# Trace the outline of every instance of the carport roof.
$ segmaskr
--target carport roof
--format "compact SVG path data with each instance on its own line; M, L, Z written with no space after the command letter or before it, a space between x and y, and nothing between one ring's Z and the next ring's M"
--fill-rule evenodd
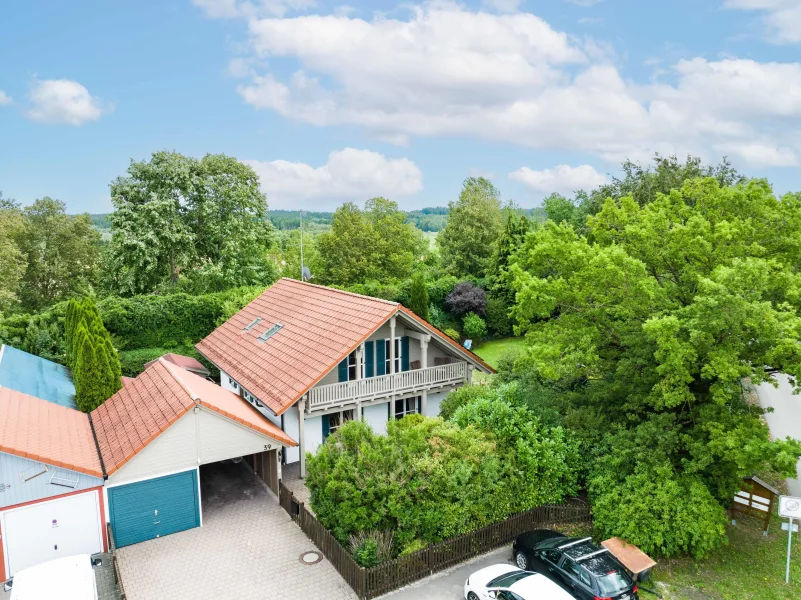
M4 387L0 387L0 451L65 469L99 477L104 476L93 438L88 415L73 409Z
M224 416L288 446L297 446L296 442L238 396L161 358L91 413L98 445L107 474L113 474L192 408L199 405Z

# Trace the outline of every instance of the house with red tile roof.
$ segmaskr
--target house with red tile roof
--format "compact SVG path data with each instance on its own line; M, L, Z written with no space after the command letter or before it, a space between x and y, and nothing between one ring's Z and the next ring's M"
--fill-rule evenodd
M101 552L107 548L102 490L104 483L102 467L93 436L89 416L74 408L74 388L68 372L60 365L7 346L0 346L0 582L24 568L61 556Z
M105 489L106 519L111 525L116 546L121 547L200 526L202 522L200 490L201 466L247 456L257 474L277 493L281 467L278 456L283 449L297 446L295 440L237 395L163 357L156 361L90 414L106 478Z
M283 464L300 463L301 476L305 475L305 452L315 452L324 439L345 422L362 418L378 432L385 432L387 422L415 412L430 416L438 415L440 402L451 391L469 382L475 369L489 374L494 370L477 356L398 303L285 278L276 283L196 345L201 355L221 370L221 386L242 397L283 431L299 442L299 446L286 448L282 458Z

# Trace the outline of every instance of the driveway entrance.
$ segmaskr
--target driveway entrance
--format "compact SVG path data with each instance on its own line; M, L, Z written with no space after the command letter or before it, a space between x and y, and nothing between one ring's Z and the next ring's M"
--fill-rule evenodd
M301 564L300 554L317 549L280 507L277 498L244 462L223 461L200 467L202 527L122 548L117 551L125 591L130 600L163 600L181 598L197 600L218 600L225 597L246 600L282 600L288 598L302 598L306 600L355 600L356 596L327 560L311 565Z

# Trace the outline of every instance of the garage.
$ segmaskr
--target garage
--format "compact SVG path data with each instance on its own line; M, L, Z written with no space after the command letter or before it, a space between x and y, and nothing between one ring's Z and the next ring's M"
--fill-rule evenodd
M200 526L200 512L197 471L193 470L112 488L108 490L109 514L117 546L122 547Z
M104 483L102 469L92 434L88 415L68 407L0 386L0 582L11 577L20 570L53 559L81 553L95 553L104 551L105 523L102 488Z
M0 521L6 540L6 558L9 571L12 575L22 569L53 559L80 554L95 554L103 551L103 539L100 516L99 493L93 492L68 496L46 502L36 503L2 513Z
M280 451L297 443L240 397L161 358L94 411L91 416L107 478L105 492L106 512L117 548L152 540L200 526L203 522L201 485L199 467L254 455L258 456L258 464L248 463L263 477L268 473L271 480L280 475Z

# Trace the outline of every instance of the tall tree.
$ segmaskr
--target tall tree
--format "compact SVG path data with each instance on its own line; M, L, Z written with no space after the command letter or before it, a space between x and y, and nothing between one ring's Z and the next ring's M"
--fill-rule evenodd
M465 180L458 200L450 203L447 223L437 236L437 242L441 251L442 266L449 273L457 276L470 275L482 278L487 272L494 247L503 227L501 209L500 193L488 179L471 177Z
M100 236L94 227L88 214L74 216L66 215L65 203L45 196L23 210L24 225L15 236L16 243L25 258L26 269L19 286L19 295L24 307L31 310L38 310L77 294L84 293L90 289L97 276Z
M801 275L801 199L791 195L778 200L765 180L724 187L714 177L687 181L681 187L642 205L633 198L608 199L600 213L588 219L588 237L580 236L570 225L550 222L527 237L512 266L518 304L514 312L530 343L529 366L535 375L574 393L565 411L594 416L592 430L584 436L598 451L589 473L590 491L601 512L596 511L596 524L605 534L627 535L632 528L652 533L637 538L659 552L703 554L722 541L724 513L742 477L766 466L791 475L801 452L798 442L770 439L759 410L743 395L743 382L773 382L773 373L788 373L796 383L801 372ZM703 523L689 534L680 530L687 524L672 513L643 511L637 491L649 480L648 494L655 498L682 497L681 489L695 497L705 514L686 517Z
M409 308L416 314L423 319L429 321L429 297L426 285L425 276L423 272L418 272L413 275L410 293Z
M12 201L4 200L0 192L0 314L17 306L19 299L18 293L20 284L26 269L26 257L16 242L24 228L24 222L22 214L18 206Z
M343 285L364 282L371 279L386 280L410 277L415 260L423 257L426 245L422 233L414 225L405 223L405 215L395 202L382 198L372 198L366 202L363 210L353 203L348 202L339 207L333 216L331 230L319 236L318 245L323 265L323 278L325 282Z
M529 222L524 214L518 214L513 210L508 210L504 230L498 239L490 261L490 265L487 275L488 279L487 286L492 292L494 296L503 300L508 306L514 302L514 293L511 287L508 275L509 259L514 255L522 244L529 229Z
M266 284L274 279L274 268L265 256L273 240L273 229L267 218L267 200L259 190L257 176L251 168L225 155L209 155L199 160L173 152L156 152L148 162L132 161L126 176L117 178L111 185L112 202L116 210L111 214L112 234L110 261L115 275L110 285L122 294L146 293L175 285L183 278L192 281L198 291L244 285Z

